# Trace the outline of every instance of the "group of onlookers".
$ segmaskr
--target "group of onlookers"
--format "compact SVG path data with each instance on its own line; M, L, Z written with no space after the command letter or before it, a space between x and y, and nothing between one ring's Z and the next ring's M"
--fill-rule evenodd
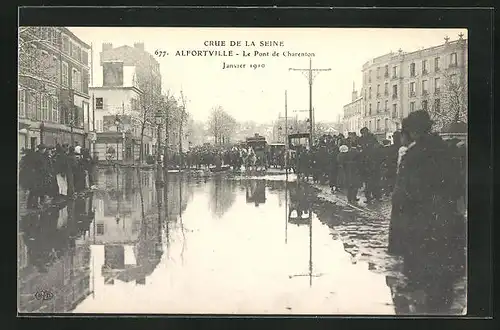
M21 187L28 192L27 203L27 207L32 208L37 208L51 201L57 201L69 198L73 198L82 193L87 189L91 189L95 185L96 177L97 160L90 155L89 150L78 146L61 145L59 144L54 147L48 147L41 143L35 150L29 149L23 149L23 155L20 161L19 183Z

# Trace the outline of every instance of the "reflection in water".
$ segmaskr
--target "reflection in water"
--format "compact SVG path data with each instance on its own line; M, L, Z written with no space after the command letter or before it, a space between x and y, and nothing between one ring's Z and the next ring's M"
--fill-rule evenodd
M266 200L266 180L247 180L245 185L246 191L246 203L253 203L257 208L261 204L265 204Z
M94 216L92 205L93 195L70 201L65 207L52 208L44 212L29 213L20 220L19 261L19 312L63 312L70 311L87 296L91 293L90 282L90 251L87 243L89 238L90 226ZM44 290L53 293L53 298L48 300L37 299L35 294Z
M226 180L220 175L216 175L211 181L207 183L210 188L209 193L211 197L209 201L209 208L214 215L219 218L223 216L231 207L235 200L236 194L235 196L236 182L234 181L230 181Z
M217 175L202 183L179 174L169 175L163 188L155 188L153 173L121 170L101 173L99 190L87 199L77 200L60 210L48 212L42 216L32 214L21 220L20 257L21 311L72 311L78 313L286 313L327 314L391 314L423 313L446 309L428 298L423 300L399 273L399 261L386 255L383 221L363 218L340 206L319 203L310 187L303 183L266 180L231 180ZM41 287L60 292L53 301L34 300L34 292ZM449 290L438 294L456 300L457 290ZM120 223L116 223L116 215L120 214ZM280 239L285 231L285 240Z

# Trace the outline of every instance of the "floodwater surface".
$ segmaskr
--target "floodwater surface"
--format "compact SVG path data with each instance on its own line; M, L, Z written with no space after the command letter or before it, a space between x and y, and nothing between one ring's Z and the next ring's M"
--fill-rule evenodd
M386 254L388 224L383 221L364 219L348 208L320 201L310 186L281 176L267 177L224 176L196 177L178 173L167 175L165 187L156 187L154 172L128 170L104 171L100 172L98 190L49 212L29 214L21 219L19 241L20 312L127 313L183 313L264 314L375 314L428 313L461 314L464 307L464 289L456 289L444 307L434 310L411 300L411 293L401 292L404 280L400 275L400 262Z

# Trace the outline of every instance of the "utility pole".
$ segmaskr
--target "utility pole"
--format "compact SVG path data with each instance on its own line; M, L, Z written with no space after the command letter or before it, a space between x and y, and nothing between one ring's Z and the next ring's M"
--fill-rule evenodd
M288 178L288 132L288 119L287 100L287 90L285 90L285 170L286 178ZM285 194L287 194L286 188L285 190ZM288 223L288 218L287 221Z
M288 70L293 71L300 71L304 73L308 72L307 73L307 76L309 84L309 118L310 122L309 133L309 142L310 148L312 148L313 138L313 112L312 91L313 81L315 77L314 74L318 75L317 74L322 71L328 71L332 70L330 68L320 69L313 69L312 66L312 57L309 57L309 69L301 69L291 68Z

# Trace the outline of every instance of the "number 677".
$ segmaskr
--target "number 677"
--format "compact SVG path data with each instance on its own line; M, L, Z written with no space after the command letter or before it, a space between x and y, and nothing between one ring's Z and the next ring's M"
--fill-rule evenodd
M167 53L166 51L160 50L155 50L155 55L159 57L165 57Z

